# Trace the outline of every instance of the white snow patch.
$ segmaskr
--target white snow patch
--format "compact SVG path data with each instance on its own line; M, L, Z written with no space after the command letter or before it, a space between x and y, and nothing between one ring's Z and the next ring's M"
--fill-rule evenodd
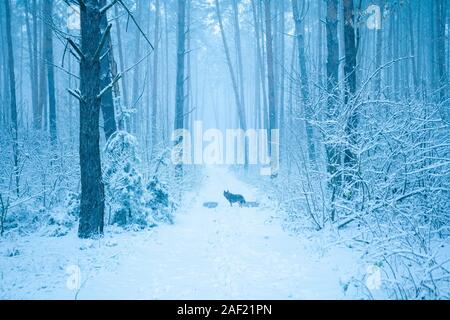
M334 246L325 250L317 239L309 239L305 236L290 235L282 229L280 216L263 193L237 179L233 173L223 168L207 167L201 186L186 195L191 198L190 205L177 210L174 225L162 225L156 228L137 232L125 231L112 227L107 229L104 238L97 240L82 240L77 238L76 230L72 230L68 235L57 238L36 235L0 239L0 298L5 299L214 299L331 299L352 298L344 295L343 284L361 269L361 262L357 253L343 246ZM261 203L261 207L249 208L231 207L222 194L225 189L244 195L247 201L257 201ZM203 203L208 201L218 202L218 207L213 209L203 208ZM72 270L80 270L79 289L73 289L74 279L78 274ZM17 255L10 255L11 250L17 250Z

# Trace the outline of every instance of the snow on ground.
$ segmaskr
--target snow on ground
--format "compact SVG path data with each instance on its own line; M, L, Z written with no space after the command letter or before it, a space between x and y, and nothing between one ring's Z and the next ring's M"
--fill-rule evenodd
M326 250L318 246L319 241L311 241L306 236L290 235L282 229L280 217L263 192L240 181L230 170L217 168L205 168L205 175L200 186L187 195L189 205L177 211L174 225L163 225L153 229L135 232L109 228L103 238L98 240L82 240L77 238L75 229L66 236L58 238L44 237L37 234L23 237L18 236L0 240L0 299L222 299L338 299L347 298L341 284L361 269L361 262L356 254L347 248L338 246ZM260 208L240 208L236 204L231 208L222 194L224 189L243 194L247 201L261 201ZM203 207L205 201L216 201L219 205L214 210ZM77 290L73 285L79 278L81 287ZM81 276L77 278L77 267Z

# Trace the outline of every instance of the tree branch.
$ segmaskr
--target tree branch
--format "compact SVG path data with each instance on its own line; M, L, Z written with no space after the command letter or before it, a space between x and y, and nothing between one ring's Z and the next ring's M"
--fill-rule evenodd
M102 16L105 12L106 14L106 11L116 4L118 0L113 0L112 2L106 5L102 8L100 9L100 13Z
M138 29L148 43L152 49L153 51L154 49L154 47L150 41L142 30L139 25L135 19L133 15L126 5L124 4L122 0L118 0L118 1L124 8L127 12L129 16L135 24Z
M101 40L98 47L97 48L94 54L93 59L94 60L95 60L100 57L99 56L109 34L112 26L112 24L109 24L106 29L102 36Z
M79 56L81 59L85 59L85 57L80 48L69 38L67 38L68 43L69 43Z

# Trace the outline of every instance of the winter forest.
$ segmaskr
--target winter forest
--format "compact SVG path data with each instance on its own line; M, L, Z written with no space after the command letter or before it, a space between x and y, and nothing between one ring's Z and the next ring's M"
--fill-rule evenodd
M450 0L0 0L0 299L450 299Z

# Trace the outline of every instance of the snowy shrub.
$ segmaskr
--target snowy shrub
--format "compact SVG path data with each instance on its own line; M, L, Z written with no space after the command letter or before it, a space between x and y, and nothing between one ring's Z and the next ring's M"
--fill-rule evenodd
M450 229L450 127L442 120L440 105L429 101L417 99L398 101L380 98L372 101L365 88L361 88L347 104L336 96L334 101L336 110L331 119L326 117L328 105L327 95L318 98L315 102L317 113L306 119L314 125L317 135L315 142L316 150L321 150L315 162L308 160L308 146L302 137L288 131L288 139L296 142L287 149L280 173L275 181L266 181L265 185L284 211L288 227L295 230L305 227L316 230L327 228L335 231L352 233L352 242L364 245L363 251L368 262L379 267L383 276L382 287L391 299L425 299L448 298L450 293L450 258L448 254L448 239ZM350 137L346 130L351 113L356 114L358 121L355 135ZM337 160L334 173L329 167L330 162L327 152L330 148L334 148ZM355 279L351 285L358 286L367 297L372 297L369 289L363 287L365 279ZM292 119L292 125L300 127L305 117L301 110L292 110L300 119ZM346 150L354 155L354 164L345 163Z
M153 212L154 217L157 221L164 222L172 224L173 220L172 214L173 206L172 202L169 198L169 194L166 185L160 182L157 177L153 177L153 179L148 183L146 188L147 190L146 207L150 208Z
M67 235L70 230L75 226L78 218L72 214L68 212L66 208L55 208L49 212L49 216L47 222L48 226L44 229L46 234L53 237L59 237Z
M154 224L151 211L145 205L145 196L146 190L144 184L143 177L140 171L140 161L137 151L137 141L135 137L124 131L118 131L111 136L106 145L103 164L103 179L105 184L106 210L107 223L124 226L128 224L134 224L142 226L150 225Z
M80 197L79 193L69 192L66 197L64 203L67 210L67 213L71 216L76 217L78 218L80 214Z

